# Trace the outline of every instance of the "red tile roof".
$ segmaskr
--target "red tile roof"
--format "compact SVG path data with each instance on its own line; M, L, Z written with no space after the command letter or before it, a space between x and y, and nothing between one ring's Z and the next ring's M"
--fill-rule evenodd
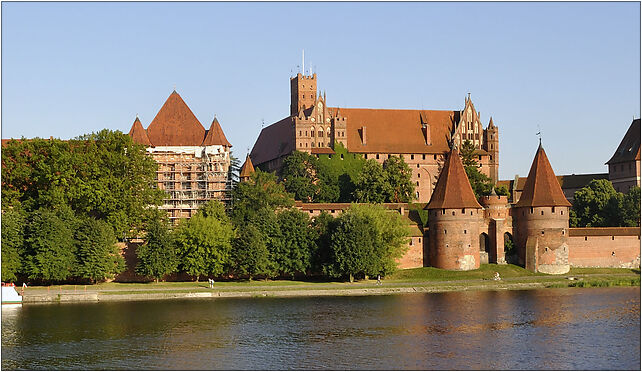
M564 195L559 182L554 173L549 161L543 148L540 143L531 167L519 201L516 203L515 207L530 207L553 206L565 206L570 207L571 205Z
M634 119L614 154L606 164L611 164L636 160L640 160L641 129L640 128L641 124L640 119Z
M149 139L154 146L201 146L205 137L205 129L177 92L173 91L161 108L147 129L147 134Z
M241 171L240 169L239 177L249 177L255 170L250 157L249 154L248 154L244 163L242 166Z
M333 112L339 110L342 117L347 117L347 137L348 151L355 153L444 153L450 150L449 144L450 134L459 116L459 111L417 110L375 109L343 108L328 108ZM422 115L430 129L430 143L426 144L422 130ZM366 129L366 145L362 143L360 131L365 125Z
M569 228L569 236L573 237L578 236L640 236L640 227L591 227L589 228Z
M482 208L476 199L457 150L453 149L449 154L437 182L430 201L424 209L439 209Z
M217 145L222 145L232 147L232 146L226 138L220 125L216 117L215 117L208 131L202 144L202 146Z
M295 146L294 139L295 135L294 131L293 118L289 116L269 126L262 129L256 142L253 147L250 155L255 163L260 164L289 154L295 150Z
M335 154L335 152L334 150L330 148L323 147L321 148L312 148L311 151L312 154Z
M143 127L138 117L137 116L128 134L132 139L133 141L144 145L151 146L152 144L148 137L147 133Z

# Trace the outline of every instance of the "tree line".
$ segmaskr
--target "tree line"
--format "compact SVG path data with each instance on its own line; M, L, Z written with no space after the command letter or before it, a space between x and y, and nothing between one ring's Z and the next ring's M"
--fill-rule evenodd
M408 229L408 225L399 214L376 205L353 205L336 219L326 212L310 219L309 214L292 207L295 201L273 174L257 170L247 182L239 183L232 193L234 206L228 214L220 201L208 201L190 220L183 220L174 228L159 220L152 223L145 239L146 243L140 246L137 252L139 262L136 268L137 273L159 280L165 276L180 271L193 276L198 280L204 277L259 278L291 278L314 275L346 279L391 273L396 267L396 260L405 253Z
M403 255L408 226L399 215L378 206L353 206L338 218L323 214L314 218L294 208L293 196L273 174L257 171L249 181L238 184L232 191L232 203L225 208L220 202L209 201L190 219L173 226L168 223L166 213L158 208L164 195L155 185L156 162L146 154L144 146L132 142L129 136L117 131L105 130L66 141L55 139L12 140L2 148L2 281L13 281L19 279L39 283L74 281L96 282L114 277L125 269L123 258L115 243L130 237L144 236L145 244L138 247L136 272L157 280L176 272L184 272L198 279L204 276L266 278L318 275L349 278L390 273L395 267L395 260Z
M575 192L571 210L569 214L569 223L571 227L631 227L640 226L640 203L641 192L640 187L634 186L626 193L617 192L614 188L611 182L605 179L594 179L587 186Z

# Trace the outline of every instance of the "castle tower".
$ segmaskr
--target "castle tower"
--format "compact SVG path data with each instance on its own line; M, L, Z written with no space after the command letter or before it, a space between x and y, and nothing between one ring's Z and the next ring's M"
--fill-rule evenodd
M300 72L297 76L290 78L291 92L290 116L296 116L302 108L305 109L314 106L317 96L317 78L316 73L311 76L302 75Z
M137 116L128 134L134 142L142 144L150 147L153 145L149 139L146 131L143 127L138 117Z
M455 270L471 270L479 268L480 264L479 239L479 233L481 221L481 207L475 197L463 167L458 151L454 148L449 154L441 172L430 201L425 209L429 210L429 262L431 266L444 269Z
M506 264L504 248L504 233L512 230L512 219L510 216L510 206L507 196L498 196L493 188L490 195L481 197L480 202L484 209L483 214L485 221L488 225L488 245L489 263Z
M528 175L523 191L519 200L514 206L513 220L515 235L515 241L518 251L520 263L532 271L553 274L561 274L569 271L568 254L568 243L569 209L571 205L565 197L544 150L540 143Z
M498 128L494 124L491 116L489 123L487 127L484 131L484 148L489 154L489 163L490 177L494 185L498 181L499 157L499 139Z
M251 176L254 172L255 171L250 157L248 153L245 161L240 170L239 175L240 182L244 182L248 181Z

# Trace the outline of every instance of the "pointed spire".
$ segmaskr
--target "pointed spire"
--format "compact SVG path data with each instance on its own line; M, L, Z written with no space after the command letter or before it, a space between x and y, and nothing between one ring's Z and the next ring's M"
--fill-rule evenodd
M450 153L441 172L430 201L424 209L439 209L482 208L476 199L457 150L453 149Z
M161 108L147 129L147 133L151 142L156 146L198 146L202 143L205 136L205 129L177 92L173 91Z
M493 121L492 117L491 115L489 123L488 128L493 128L495 127Z
M540 143L536 153L520 198L514 207L524 207L565 206L570 207L571 205L566 198L556 177L540 141Z
M249 154L246 154L246 159L240 170L239 177L241 180L245 180L251 176L251 174L255 172L254 166L253 165Z
M215 116L210 127L210 128L207 132L203 141L202 146L217 145L221 145L225 146L232 147L232 146L226 138L220 124Z
M134 142L149 146L153 146L151 142L137 115L133 124L128 134Z

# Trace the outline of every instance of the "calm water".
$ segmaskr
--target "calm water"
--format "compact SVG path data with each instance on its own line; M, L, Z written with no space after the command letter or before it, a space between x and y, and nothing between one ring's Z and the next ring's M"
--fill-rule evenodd
M640 369L640 288L519 290L357 297L231 299L46 305L26 305L21 308L2 309L2 369L227 369L507 369Z

